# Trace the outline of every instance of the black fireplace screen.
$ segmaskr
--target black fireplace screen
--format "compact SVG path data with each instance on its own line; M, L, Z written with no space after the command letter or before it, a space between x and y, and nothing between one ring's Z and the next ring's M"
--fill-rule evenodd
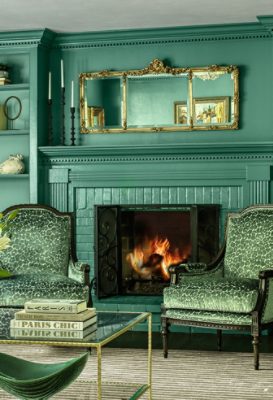
M165 206L96 206L96 216L95 233L96 243L95 248L97 297L102 297L125 294L155 295L162 294L163 288L169 284L170 277L168 269L171 264L194 261L210 262L217 253L219 246L219 205L207 205Z

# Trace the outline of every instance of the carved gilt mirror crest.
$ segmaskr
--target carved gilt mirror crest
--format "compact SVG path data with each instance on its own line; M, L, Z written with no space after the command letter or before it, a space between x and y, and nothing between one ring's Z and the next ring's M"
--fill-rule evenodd
M116 71L107 70L96 72L80 73L80 124L82 133L146 132L156 132L206 130L224 130L238 129L239 113L239 72L238 67L232 65L228 66L219 66L213 65L208 67L174 68L165 65L162 61L155 59L146 68L138 70Z

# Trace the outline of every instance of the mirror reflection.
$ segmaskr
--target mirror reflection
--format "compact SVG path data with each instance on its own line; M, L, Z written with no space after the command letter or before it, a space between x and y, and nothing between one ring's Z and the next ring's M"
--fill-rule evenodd
M209 71L197 72L193 74L192 86L193 94L193 124L201 127L205 125L226 124L231 124L234 120L234 82L232 74L219 71L210 73Z
M213 130L238 129L239 113L239 95L238 68L234 66L219 66L184 68L173 68L164 65L162 61L155 58L148 67L141 70L115 71L105 71L80 74L80 107L81 133L106 133L117 132L158 131Z
M154 126L171 126L180 122L175 122L174 111L175 102L187 102L188 92L188 80L186 75L184 76L180 75L174 76L163 74L156 77L152 75L137 77L128 76L127 89L127 127ZM188 123L185 120L183 124Z
M120 78L98 78L86 81L85 88L85 114L86 126L96 129L102 129L106 127L110 128L122 126L121 121L121 109L122 99Z

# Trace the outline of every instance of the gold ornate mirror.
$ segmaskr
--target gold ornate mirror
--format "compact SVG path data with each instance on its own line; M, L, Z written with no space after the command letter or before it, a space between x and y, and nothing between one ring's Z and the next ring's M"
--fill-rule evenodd
M142 132L209 130L215 130L238 129L239 113L239 72L237 66L219 66L184 68L173 68L165 65L162 61L155 58L148 67L140 70L116 71L106 71L84 73L80 73L80 124L82 133Z

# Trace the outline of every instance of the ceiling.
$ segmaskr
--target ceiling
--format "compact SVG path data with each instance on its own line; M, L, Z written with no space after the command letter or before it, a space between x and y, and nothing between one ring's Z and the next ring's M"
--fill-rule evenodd
M39 29L48 28L57 32L80 32L131 29L153 28L158 27L188 26L250 22L257 22L256 16L273 15L273 0L95 0L1 0L0 31Z

